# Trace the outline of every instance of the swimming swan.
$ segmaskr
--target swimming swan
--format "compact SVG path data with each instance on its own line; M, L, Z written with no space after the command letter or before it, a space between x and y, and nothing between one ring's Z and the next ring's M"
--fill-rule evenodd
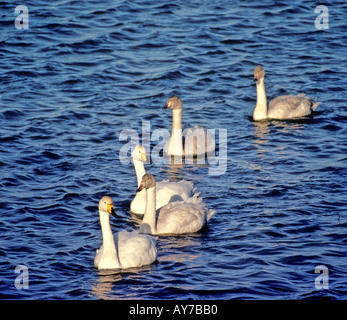
M319 103L316 103L312 98L306 97L302 93L296 96L288 95L278 97L270 101L267 108L267 101L264 81L265 71L261 66L257 66L254 71L254 81L256 82L257 96L257 101L256 106L254 110L253 117L254 120L274 119L287 119L298 118L306 116L311 114L317 107Z
M157 210L155 209L156 193L156 181L152 174L145 174L142 179L139 189L139 191L146 189L147 194L146 209L144 217L140 226L140 233L143 233L156 235L169 234L174 235L198 232L207 222L215 212L214 210L209 210L206 204L202 202L202 198L199 198L197 193L186 201L179 201L170 203Z
M96 255L94 261L94 266L99 269L107 269L139 267L153 263L157 258L156 238L148 235L141 234L137 231L128 232L124 230L115 235L116 244L114 240L109 221L109 213L114 213L112 198L105 196L99 201L99 212L103 241L103 245L96 251Z
M193 187L193 183L185 180L181 180L176 182L170 182L168 179L163 181L157 182L156 195L156 209L158 209L172 201L185 200L192 196L195 190ZM136 146L132 152L132 157L134 165L138 183L138 187L140 186L142 177L146 173L145 169L144 164L147 158L146 149L141 146ZM136 193L136 194L130 205L130 211L139 215L143 215L145 211L146 201L146 190L141 191Z
M191 157L195 157L201 155L210 154L214 155L215 149L215 140L213 135L207 131L202 127L196 126L192 128L185 130L185 134L182 133L182 103L179 97L173 95L167 102L163 109L172 108L172 129L170 141L165 145L164 149L164 153L170 156ZM184 147L183 145L183 136L185 137Z

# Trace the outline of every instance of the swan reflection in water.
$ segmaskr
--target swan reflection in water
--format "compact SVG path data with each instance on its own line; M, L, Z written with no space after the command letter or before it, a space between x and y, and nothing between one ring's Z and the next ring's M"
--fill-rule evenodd
M250 183L248 189L256 189L260 186L264 187L264 184L273 183L273 188L276 189L279 179L287 184L296 183L301 179L299 174L292 174L290 166L287 171L277 172L279 165L289 161L299 161L302 157L301 141L306 124L310 123L313 119L307 118L288 120L278 120L255 122L251 123L254 127L253 142L253 146L257 152L252 161L248 161L244 163L245 168L254 171L254 178Z
M144 266L137 268L130 268L121 270L119 269L112 269L96 270L97 276L95 283L91 284L90 296L95 296L99 299L105 300L116 299L135 299L130 295L117 294L117 285L121 285L123 280L126 281L137 281L141 282L146 276L148 270L148 272L155 270L155 264L151 265Z
M305 123L309 122L310 119L296 119L298 120L284 121L277 120L269 121L257 122L253 122L254 128L254 137L253 141L256 148L258 152L258 157L263 157L270 153L273 159L273 152L283 155L285 152L290 141L289 137L293 136L293 134L299 134L304 128ZM276 140L276 144L272 144L272 140ZM277 143L280 142L279 139L283 139L283 143Z

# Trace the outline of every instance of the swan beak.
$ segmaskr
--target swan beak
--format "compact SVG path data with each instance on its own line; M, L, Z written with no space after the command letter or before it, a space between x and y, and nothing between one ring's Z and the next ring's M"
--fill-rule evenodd
M258 79L255 75L254 77L254 82L257 82L258 80Z
M147 160L147 154L145 153L141 153L141 158L143 162L146 162Z
M140 184L140 185L136 191L137 193L143 190L144 188L142 184Z
M113 205L109 204L108 203L107 208L108 212L111 214L115 215L116 214L114 210Z
M169 108L168 103L167 102L166 105L162 108L165 109Z

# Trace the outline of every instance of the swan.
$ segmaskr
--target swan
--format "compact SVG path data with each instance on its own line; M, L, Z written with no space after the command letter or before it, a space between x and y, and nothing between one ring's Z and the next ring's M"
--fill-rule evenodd
M138 189L140 191L146 188L147 195L146 208L144 216L139 229L141 233L156 235L170 234L174 235L198 232L209 220L215 212L214 210L209 210L206 204L202 202L202 198L199 198L197 193L186 201L171 202L158 210L155 209L156 195L156 181L152 174L145 174Z
M128 232L124 230L121 231L115 235L116 243L115 243L109 220L109 214L114 212L112 198L105 196L99 201L99 214L103 240L102 246L96 251L96 255L94 261L94 266L99 269L122 269L135 267L139 267L150 264L156 261L157 257L156 238L148 235L141 234L137 231Z
M172 129L170 141L165 145L164 149L164 153L170 156L189 157L194 157L201 156L212 153L214 156L215 148L215 141L214 136L210 133L206 131L203 127L196 126L185 130L185 135L183 135L182 130L182 103L180 98L176 96L172 96L167 102L163 109L167 109L168 108L172 109ZM184 147L183 145L183 136L185 137Z
M320 104L316 102L311 98L307 97L302 93L296 96L288 95L278 97L270 101L267 107L267 100L266 96L264 80L265 72L261 66L257 66L254 71L254 81L256 82L257 96L257 101L255 109L254 108L253 118L256 122L257 120L272 119L287 119L298 118L310 115L317 107Z
M169 180L165 180L163 181L157 182L156 197L156 209L158 209L172 201L185 200L192 196L195 189L192 182L189 182L185 180L181 180L177 182L169 182ZM137 178L138 186L139 187L143 176L146 172L145 170L144 163L147 159L146 149L142 146L136 146L132 152L132 157L135 170ZM146 201L146 190L141 191L136 193L136 194L130 205L130 211L139 215L143 215L145 211Z

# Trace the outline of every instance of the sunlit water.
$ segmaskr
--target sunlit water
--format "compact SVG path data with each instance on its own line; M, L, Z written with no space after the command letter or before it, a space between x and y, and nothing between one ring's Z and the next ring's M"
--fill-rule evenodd
M13 1L0 1L0 171L0 297L14 299L298 299L322 297L346 299L347 231L346 211L347 111L345 100L346 78L346 5L343 0L329 5L329 29L315 29L316 1L175 1L165 4L154 1L50 1L34 0L29 2L29 29L16 30L14 23L16 16ZM118 216L111 219L112 228L132 230L138 226L127 210L137 187L133 165L120 162L119 153L126 142L119 139L122 130L133 129L141 137L143 122L150 123L151 131L171 127L171 112L161 108L172 94L179 95L183 102L183 121L185 125L200 124L213 129L227 129L228 136L226 173L216 176L208 175L209 167L201 165L175 166L147 164L147 169L159 179L191 179L209 206L217 211L207 226L198 234L158 238L158 263L139 269L124 271L98 271L93 266L95 251L102 242L97 205L101 196L107 194L113 197ZM321 102L314 116L299 121L254 123L251 119L256 97L252 70L261 63L266 71L268 97L303 92ZM314 269L322 264L329 269L328 289L316 290ZM29 274L28 288L16 289L17 265L27 266Z

